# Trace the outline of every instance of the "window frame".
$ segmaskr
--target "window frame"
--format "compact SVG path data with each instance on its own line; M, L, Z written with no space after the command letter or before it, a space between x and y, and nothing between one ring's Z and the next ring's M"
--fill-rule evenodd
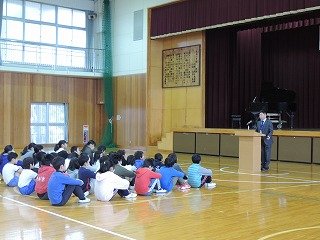
M32 138L31 129L33 126L38 127L45 127L45 139L46 139L44 143L40 143L36 142L36 144L55 144L50 142L49 141L49 127L52 126L64 127L64 140L68 141L68 123L69 119L68 116L68 112L69 108L67 103L51 102L32 102L31 104L30 117L30 140L31 142L35 141ZM64 107L64 123L50 123L49 121L50 117L49 108L50 105L63 105ZM44 123L32 123L31 119L32 113L32 107L33 103L35 105L39 105L46 106L46 122Z
M88 52L89 41L88 36L88 22L86 17L89 12L85 10L81 10L74 8L61 7L56 5L44 3L25 0L21 0L22 4L22 17L15 17L7 16L8 9L7 8L7 1L11 0L4 0L3 13L3 24L6 24L6 26L1 27L7 30L7 21L13 20L11 21L17 21L22 23L22 39L8 38L7 34L8 30L2 33L1 39L8 42L4 44L3 50L7 46L6 52L10 52L10 41L12 44L19 43L23 45L22 52L22 59L21 63L29 65L42 65L47 66L47 64L43 64L40 57L37 58L37 63L30 63L27 61L25 61L27 53L26 54L25 45L32 45L40 47L37 53L39 57L42 53L42 47L52 47L55 49L53 57L55 58L54 64L53 66L72 69L87 69L87 64L89 60L90 55ZM62 66L58 64L58 60L57 51L60 48L66 48L77 51L84 51L85 55L83 61L83 66L75 66L72 62L66 66ZM73 11L79 12L80 11L84 13L84 17L85 27L72 26L68 25L63 25L58 23L58 12L59 8L70 9L72 14L72 23L73 21ZM59 30L61 28L70 30L72 33L72 40L73 38L73 32L79 30L84 31L85 39L81 47L77 42L74 44L72 43L67 45L59 44ZM34 20L26 19L26 3L28 2L40 4L40 20ZM40 30L40 34L39 41L26 41L27 34L26 33L26 24L35 24L39 26ZM55 43L42 42L42 37L41 35L43 26L49 26L55 28ZM54 7L55 11L55 23L47 22L42 20L42 11L46 6L50 6ZM7 59L6 55L2 57L3 63L18 63L9 59Z

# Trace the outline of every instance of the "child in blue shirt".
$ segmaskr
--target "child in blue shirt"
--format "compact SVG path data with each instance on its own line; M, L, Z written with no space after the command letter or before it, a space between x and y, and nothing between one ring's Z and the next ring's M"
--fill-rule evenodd
M201 160L201 156L199 154L195 154L192 156L192 160L193 164L188 168L188 183L194 188L200 188L204 185L208 188L212 188L216 187L216 184L212 182L212 170L208 169L205 168L200 165Z
M9 145L5 146L3 153L0 156L0 172L2 175L2 172L4 165L8 163L9 162L8 158L8 154L11 152L14 152L14 149L12 145Z
M90 159L88 155L86 154L81 154L79 157L78 161L80 166L78 173L78 178L84 182L82 186L81 185L83 192L89 192L91 188L90 183L91 179L95 179L96 177L96 175L92 170L88 169L90 166Z
M169 192L170 191L171 191L176 184L178 180L178 178L183 178L185 174L173 168L175 161L173 158L167 157L165 160L164 166L160 168L159 172L161 175L160 181L161 185L161 187Z
M154 164L155 170L159 170L163 165L164 167L163 161L162 163L163 157L161 153L156 153L154 157Z
M182 169L178 163L178 159L176 153L173 152L169 154L168 157L173 159L175 163L174 162L173 168L178 171L182 172L184 175L184 177L182 178L178 178L177 185L180 190L190 189L192 187L188 184L187 179L188 179L186 174Z
M52 165L56 170L56 172L52 174L49 180L48 185L48 196L50 201L53 206L61 206L65 205L70 198L72 193L79 198L78 203L86 203L90 202L90 199L86 198L81 187L84 182L78 179L73 179L63 172L67 171L66 170L65 163L65 159L61 157L57 156L52 160Z
M134 155L135 162L134 165L136 168L137 169L141 168L143 164L144 160L144 155L142 151L136 151Z

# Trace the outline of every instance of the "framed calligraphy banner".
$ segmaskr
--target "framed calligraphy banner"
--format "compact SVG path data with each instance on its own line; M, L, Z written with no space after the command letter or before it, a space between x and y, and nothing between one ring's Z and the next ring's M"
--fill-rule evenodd
M179 87L200 86L200 69L201 49L201 45L195 45L186 47L178 48L163 50L162 55L162 87L165 88Z

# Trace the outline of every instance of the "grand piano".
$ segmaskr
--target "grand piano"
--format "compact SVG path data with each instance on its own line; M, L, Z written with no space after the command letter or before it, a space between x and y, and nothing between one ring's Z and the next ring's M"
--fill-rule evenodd
M261 86L260 98L255 97L253 101L250 104L249 108L249 112L251 115L251 120L247 124L248 126L250 123L253 127L256 126L256 122L258 121L259 113L261 110L265 110L267 112L270 119L278 129L281 129L283 124L288 123L284 119L285 115L289 117L290 124L290 128L293 129L294 115L296 111L296 105L295 101L296 97L296 93L293 91L279 88L274 86L273 82L263 82Z

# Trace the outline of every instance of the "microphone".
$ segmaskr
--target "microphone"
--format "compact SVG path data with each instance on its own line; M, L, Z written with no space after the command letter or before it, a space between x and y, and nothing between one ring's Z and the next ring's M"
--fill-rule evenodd
M257 97L256 95L252 102L255 103Z
M253 122L252 121L251 119L246 125L248 126L249 125Z

